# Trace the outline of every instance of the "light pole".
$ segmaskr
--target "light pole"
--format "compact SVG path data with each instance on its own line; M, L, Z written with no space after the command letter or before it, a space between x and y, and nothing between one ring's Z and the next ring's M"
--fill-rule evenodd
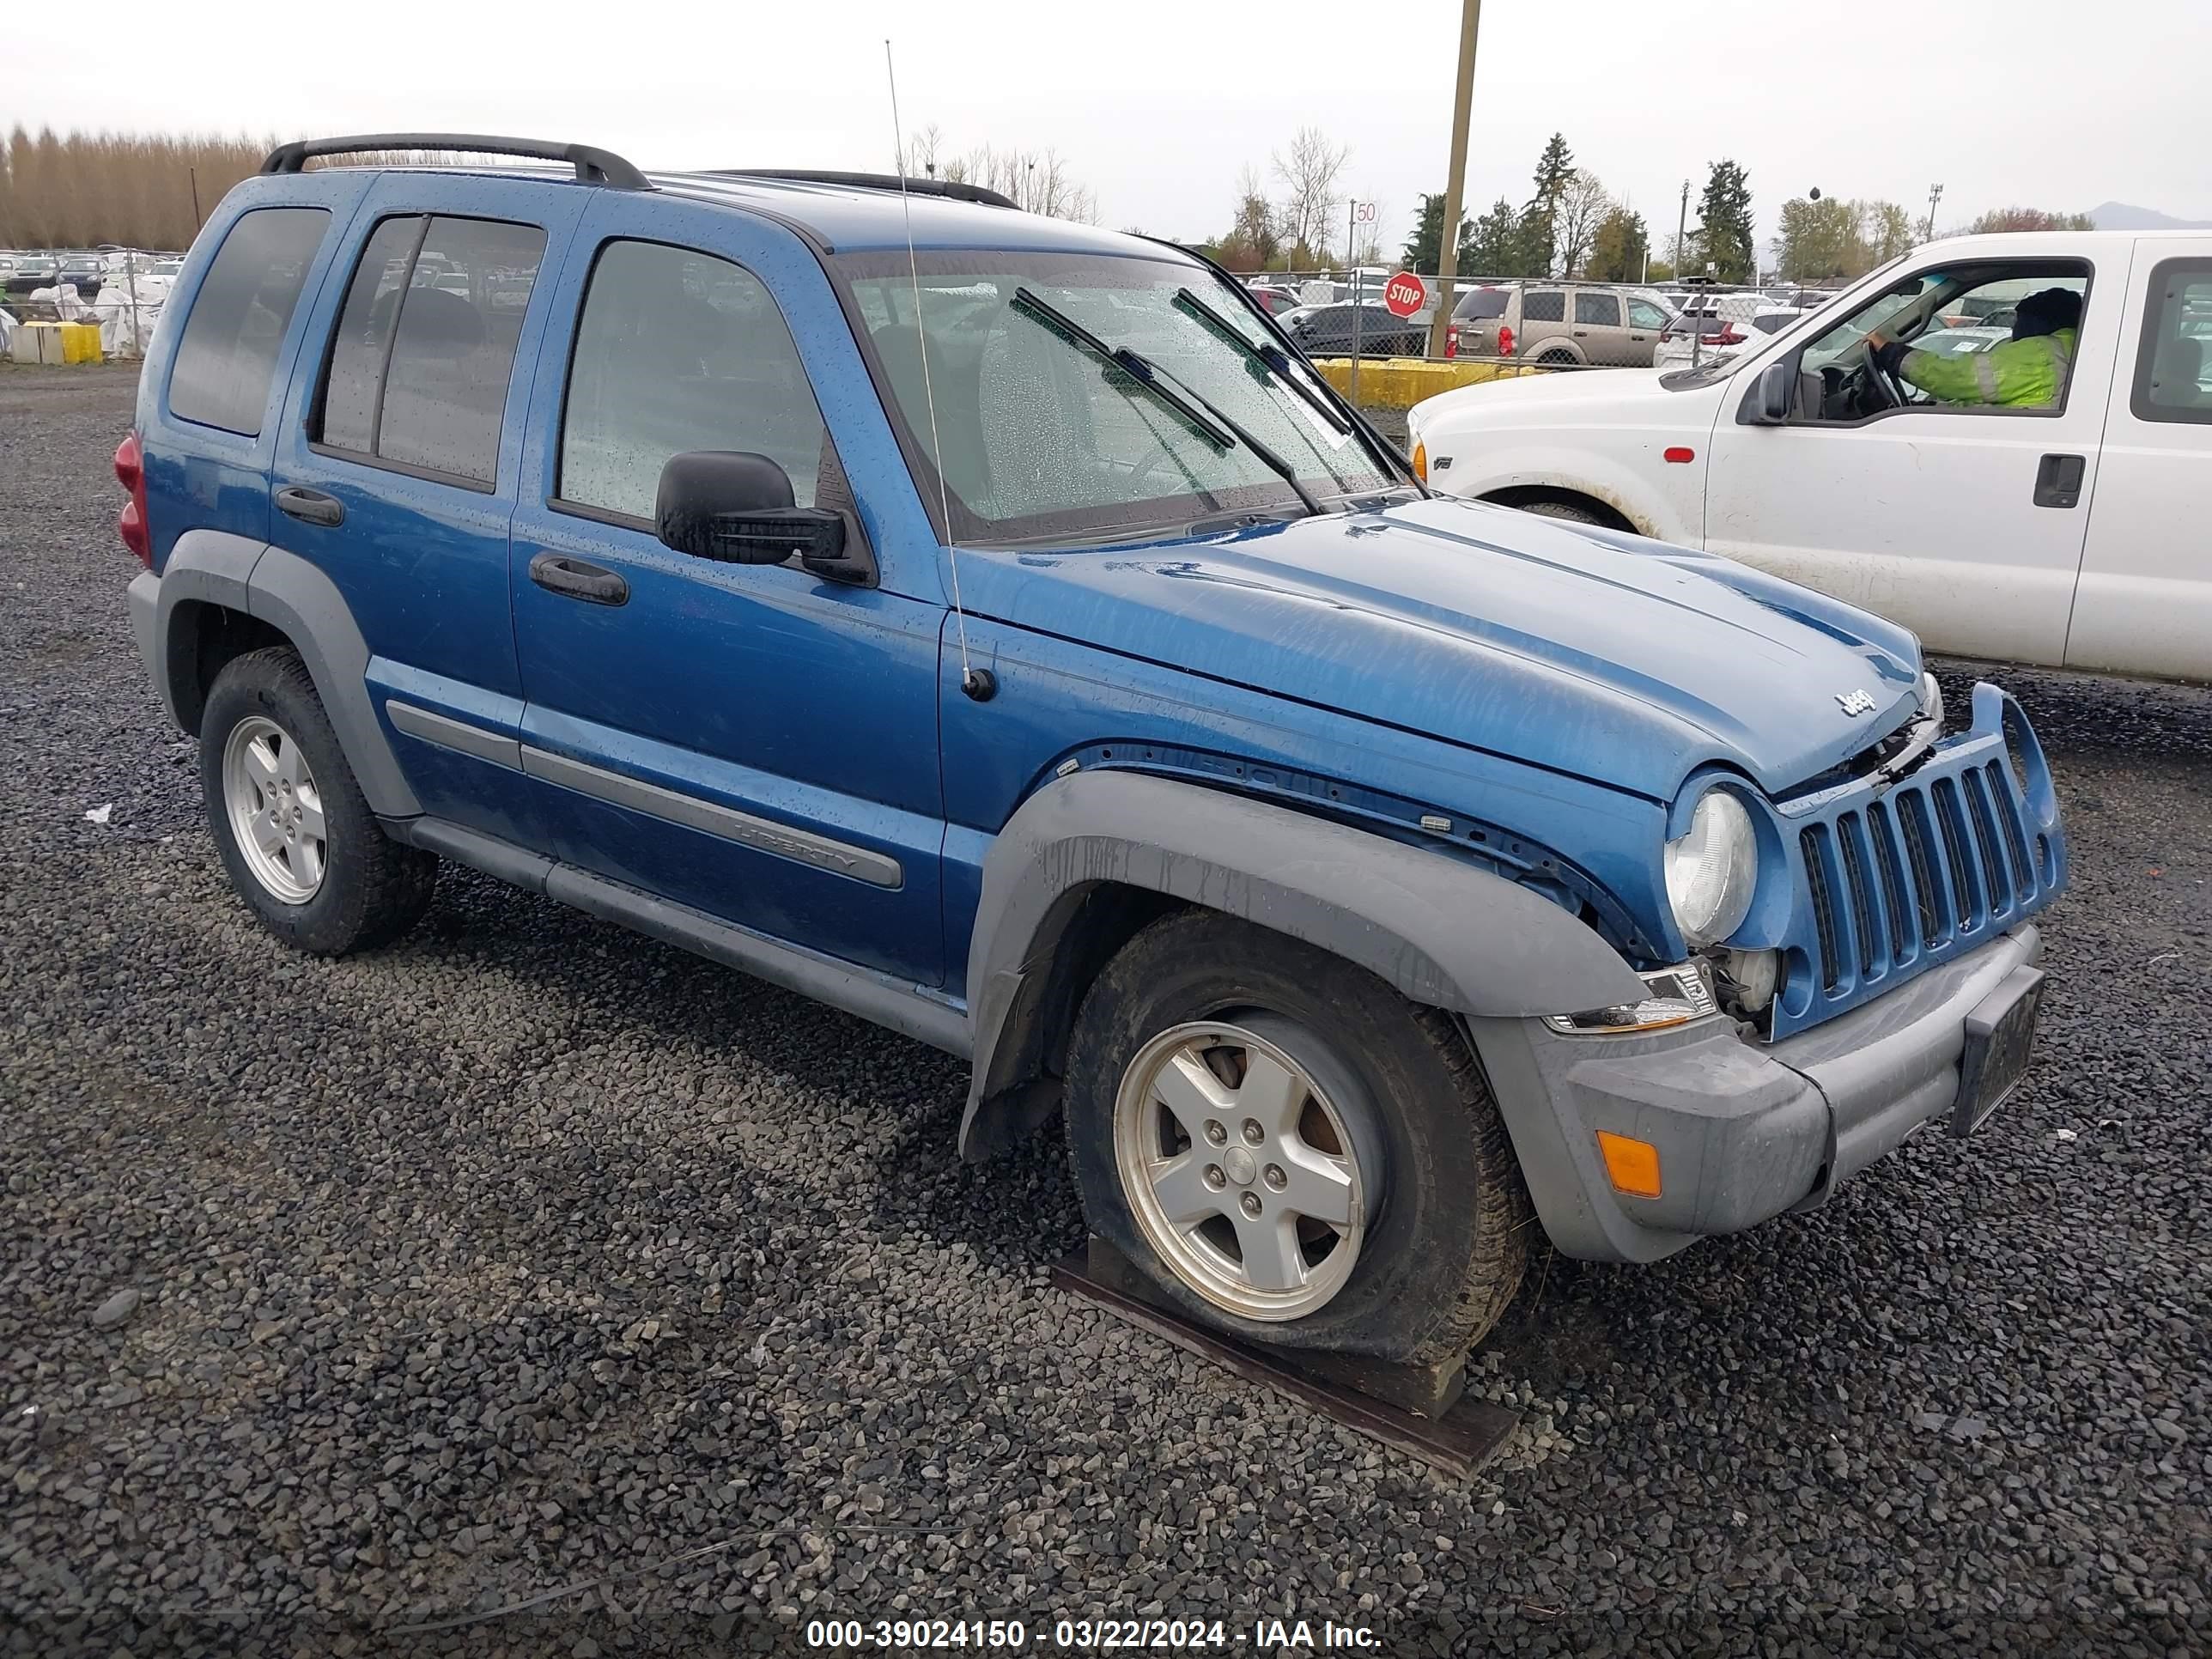
M1467 148L1481 0L1462 0L1462 19L1449 161L1440 239L1437 301L1431 326L1427 356L1440 359L1444 354L1453 303L1454 280L1456 275L1458 229L1463 206Z
M1930 185L1926 234L1923 240L1933 240L1935 237L1936 214L1937 204L1943 192L1944 185L1940 182Z
M1678 232L1673 256L1673 277L1678 283L1683 279L1682 265L1687 261L1685 244L1686 221L1686 205L1691 185L1687 178L1683 182L1680 195L1680 204L1678 214Z

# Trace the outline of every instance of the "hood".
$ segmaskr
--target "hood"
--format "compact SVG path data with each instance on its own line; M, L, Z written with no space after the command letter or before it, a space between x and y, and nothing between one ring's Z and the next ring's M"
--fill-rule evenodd
M1423 400L1408 411L1409 434L1417 436L1422 428L1449 414L1457 424L1495 410L1495 420L1504 424L1526 418L1532 409L1549 410L1586 402L1615 409L1647 401L1666 400L1680 406L1680 399L1693 393L1671 390L1660 385L1661 374L1673 370L1612 369L1601 373L1565 371L1521 375L1476 382Z
M1670 801L1690 771L1711 762L1736 767L1775 796L1835 768L1900 725L1917 709L1920 654L1911 633L1822 596L1713 556L1474 502L1435 498L1376 512L1334 514L1170 543L1069 551L963 550L964 598L972 612Z

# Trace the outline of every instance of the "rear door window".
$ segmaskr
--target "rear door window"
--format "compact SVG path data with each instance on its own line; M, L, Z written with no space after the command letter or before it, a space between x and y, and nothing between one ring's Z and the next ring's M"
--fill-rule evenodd
M784 469L799 507L813 506L827 433L785 319L765 287L748 270L717 257L661 244L625 240L607 245L592 271L578 329L562 422L558 494L562 501L649 523L653 518L660 471L670 457L693 450L732 450L763 454Z
M2130 406L2138 420L2212 424L2212 260L2191 258L2164 260L2153 270L2146 298L2146 311Z
M1620 326L1621 322L1620 306L1618 296L1608 293L1577 291L1575 295L1575 319L1577 325L1601 326Z
M196 295L177 350L169 383L169 409L178 418L252 437L258 435L269 398L276 360L308 270L330 222L326 209L301 207L260 209L246 213L229 230Z
M1524 294L1522 308L1524 323L1559 322L1565 321L1565 293L1560 290L1533 290Z
M546 234L539 227L482 219L411 216L381 222L363 247L333 341L316 434L321 446L403 469L486 489L495 482L503 416L521 325L544 252Z

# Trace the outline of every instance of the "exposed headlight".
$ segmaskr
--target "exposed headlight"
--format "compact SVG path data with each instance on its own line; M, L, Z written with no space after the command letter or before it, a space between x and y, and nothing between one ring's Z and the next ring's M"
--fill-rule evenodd
M1664 880L1669 905L1686 942L1693 948L1720 942L1742 924L1752 902L1756 877L1756 839L1748 812L1732 791L1718 787L1710 790L1696 805L1688 832L1666 844L1663 852Z
M1922 711L1924 718L1931 717L1940 724L1943 720L1945 711L1943 696L1940 686L1931 671L1923 674L1921 690Z

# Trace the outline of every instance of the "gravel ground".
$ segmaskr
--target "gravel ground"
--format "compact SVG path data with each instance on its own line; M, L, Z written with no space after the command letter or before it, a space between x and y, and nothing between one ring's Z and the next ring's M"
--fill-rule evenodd
M2203 1653L2212 1650L2212 1407L2205 1103L2212 1038L2212 699L2200 692L2014 673L2060 769L2076 884L2048 925L2052 977L2041 1057L2022 1096L1972 1144L1926 1135L1808 1214L1639 1270L1544 1262L1480 1361L1480 1386L1528 1408L1506 1455L1461 1486L1125 1328L1045 1280L1083 1229L1055 1140L981 1170L955 1160L962 1070L934 1052L461 871L446 872L432 916L398 947L343 963L293 957L260 933L227 890L203 824L190 745L163 723L129 636L107 455L130 414L127 374L0 369L0 1653L795 1651L806 1617L1021 1615L1042 1640L1055 1613L1204 1613L1237 1634L1276 1611L1373 1623L1399 1654L1498 1646L1538 1653ZM404 1631L534 1599L537 1606L441 1632Z

